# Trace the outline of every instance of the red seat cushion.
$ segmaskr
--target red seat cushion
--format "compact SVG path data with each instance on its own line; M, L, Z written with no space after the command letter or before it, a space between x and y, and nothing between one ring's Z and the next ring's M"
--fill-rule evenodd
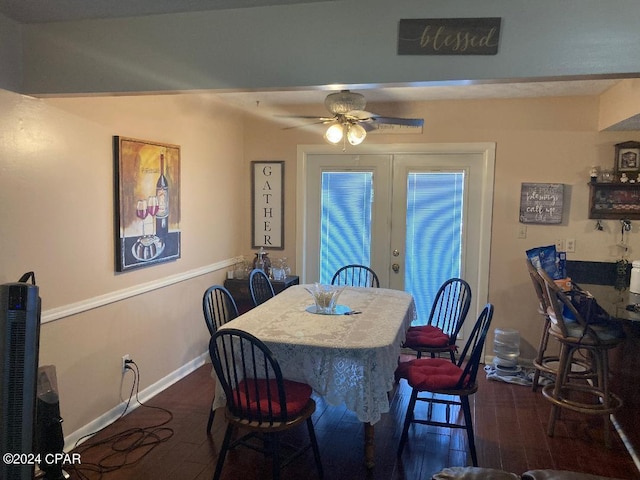
M396 379L405 378L411 387L426 391L431 390L439 390L455 388L464 370L453 363L449 359L439 358L421 358L402 363L397 368L395 374Z
M234 390L234 397L237 401L236 391L240 391L240 397L239 401L242 407L254 413L260 412L264 415L269 415L269 404L267 392L269 391L271 395L271 411L274 416L281 415L280 403L278 394L277 383L275 380L268 380L258 379L257 381L251 380L249 382L241 381L238 386L238 390ZM299 414L307 404L312 394L312 388L306 384L284 379L284 385L286 400L287 415L291 417ZM255 386L256 382L258 386L258 391L256 395ZM245 385L249 383L247 393Z
M422 326L410 327L406 334L405 346L412 348L413 347L446 347L449 343L450 337L437 327L427 325Z

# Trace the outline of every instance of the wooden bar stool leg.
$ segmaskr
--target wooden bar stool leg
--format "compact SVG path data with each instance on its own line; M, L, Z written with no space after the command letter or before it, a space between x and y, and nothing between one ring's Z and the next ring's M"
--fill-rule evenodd
M547 318L544 324L544 328L542 336L540 340L536 362L539 366L542 364L548 343L549 335L549 326L550 322ZM541 370L536 367L532 384L532 391L537 391Z
M609 411L611 398L610 399L608 384L609 386L608 375L608 350L600 350L597 356L599 357L598 376L599 387L603 393L603 396L602 400L605 411ZM610 413L606 413L603 418L604 422L604 440L607 448L611 448L611 438L610 434L611 426Z
M559 399L561 394L561 390L567 377L568 368L571 364L570 359L572 352L570 347L563 343L561 346L559 361L558 371L556 375L556 381L553 390L553 398ZM549 419L547 431L548 436L553 437L555 428L555 424L560 412L559 406L553 403Z

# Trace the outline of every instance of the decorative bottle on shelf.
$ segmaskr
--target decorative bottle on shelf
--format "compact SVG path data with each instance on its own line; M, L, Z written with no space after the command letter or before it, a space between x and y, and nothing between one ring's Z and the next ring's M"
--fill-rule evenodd
M253 267L262 270L269 276L270 274L271 261L268 257L268 253L267 253L262 246L259 251L256 253L256 257L253 263Z
M285 278L290 275L291 275L291 269L288 265L286 256L285 258L284 256L281 261L281 268L283 269Z
M156 235L160 238L164 240L168 234L169 206L169 193L168 189L169 187L165 173L165 160L163 152L160 156L160 175L157 181L156 188L156 194L158 201L158 210L156 216Z

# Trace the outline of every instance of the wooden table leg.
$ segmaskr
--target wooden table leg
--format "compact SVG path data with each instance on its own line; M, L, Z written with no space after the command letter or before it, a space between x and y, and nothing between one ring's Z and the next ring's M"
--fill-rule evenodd
M364 447L365 451L365 464L367 468L373 468L375 464L374 459L374 451L375 447L374 442L374 427L372 423L366 422L364 425L365 439L365 443Z

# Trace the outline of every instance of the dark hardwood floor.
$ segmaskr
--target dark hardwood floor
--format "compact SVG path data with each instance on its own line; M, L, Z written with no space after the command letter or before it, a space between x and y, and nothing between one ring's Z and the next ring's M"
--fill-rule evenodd
M167 409L173 416L165 426L153 427L169 420L169 414L156 408L139 407L80 446L83 451L88 445L124 431L128 434L119 439L113 452L110 441L81 453L82 466L67 469L72 479L137 480L207 480L212 478L225 427L223 414L216 415L211 436L206 435L205 430L214 388L210 365L205 365L149 401L147 405ZM571 470L626 479L639 479L640 475L619 437L614 434L613 446L609 450L604 446L600 419L590 419L564 412L552 439L545 434L550 406L540 392L534 392L528 387L487 380L482 376L478 393L472 399L476 443L480 466L503 469L517 473L536 468ZM413 425L403 456L398 460L396 452L410 390L403 380L394 393L391 409L375 427L376 466L368 471L363 463L363 427L354 414L343 407L329 406L319 397L314 418L326 479L429 480L432 474L446 467L470 464L464 431ZM239 447L228 454L223 471L223 478L229 480L270 479L270 462L256 452ZM318 479L312 454L308 453L283 470L282 479ZM291 433L291 440L306 439L306 427ZM101 462L112 470L101 474L94 464Z

